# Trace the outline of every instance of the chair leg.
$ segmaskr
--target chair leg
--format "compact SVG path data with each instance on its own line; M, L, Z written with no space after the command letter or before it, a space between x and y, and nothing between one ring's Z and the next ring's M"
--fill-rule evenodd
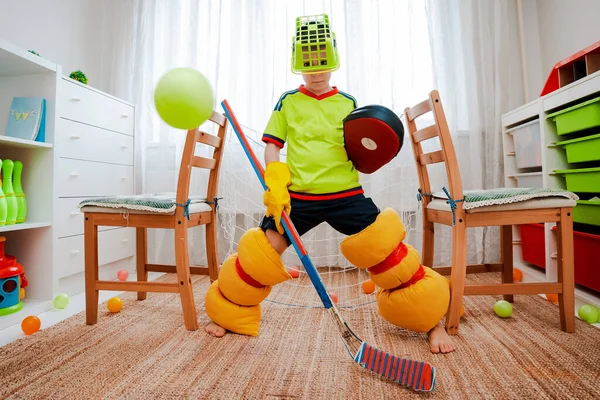
M211 283L217 280L219 271L218 253L216 235L216 215L213 215L213 220L205 226L206 232L206 247L207 261L209 273L210 281Z
M502 275L502 283L513 283L513 255L512 232L512 225L504 225L500 227L501 231L501 258L503 266ZM514 300L514 296L511 294L504 294L503 297L505 301L512 303Z
M97 323L98 309L98 297L99 292L96 288L96 283L98 279L98 233L93 214L85 214L84 229L85 272L85 287L86 309L86 324L92 325Z
M147 258L147 228L142 228L138 227L136 230L136 262L137 282L148 282L148 271L146 270ZM137 300L145 300L147 297L147 292L139 291L137 293Z
M426 216L424 212L423 219L423 234L422 253L421 257L423 265L433 268L434 258L434 251L435 247L434 242L434 223L426 220Z
M561 329L566 332L571 333L575 332L575 318L574 311L575 307L574 280L574 259L573 236L573 226L572 222L571 209L562 208L560 220L557 224L558 253L557 262L558 281L562 284L562 293L559 294L559 309L560 313Z
M193 331L198 329L198 324L194 299L191 281L190 266L189 266L187 226L183 224L177 224L175 231L175 248L176 270L179 287L179 291L183 310L185 325L187 329Z
M467 244L466 225L463 219L457 219L456 224L453 228L452 239L452 264L450 282L450 303L446 318L446 330L448 334L458 334L463 295L466 278L466 266Z

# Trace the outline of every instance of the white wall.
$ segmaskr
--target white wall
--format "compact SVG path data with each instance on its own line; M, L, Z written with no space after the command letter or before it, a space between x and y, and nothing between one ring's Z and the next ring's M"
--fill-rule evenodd
M2 0L0 12L0 38L12 43L27 50L34 50L46 59L59 64L63 66L63 74L67 75L74 70L82 70L88 78L88 84L101 90L105 90L108 86L104 79L105 73L102 67L101 53L103 33L101 27L103 13L102 0Z
M590 45L600 40L600 0L520 0L522 20L522 39L525 57L524 67L527 90L527 102L536 99L539 95L552 67L562 60Z
M536 0L537 6L539 26L539 33L541 41L542 67L549 72L553 65L576 52L600 40L600 1L596 0Z

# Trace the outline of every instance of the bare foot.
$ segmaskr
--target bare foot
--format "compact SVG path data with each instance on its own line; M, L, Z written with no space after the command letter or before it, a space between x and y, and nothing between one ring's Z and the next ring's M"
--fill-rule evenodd
M429 341L431 353L449 353L455 350L455 348L449 336L442 325L438 323L435 327L428 332Z
M224 336L226 332L226 330L222 327L211 321L208 325L205 326L205 331L209 334L215 337L219 338Z

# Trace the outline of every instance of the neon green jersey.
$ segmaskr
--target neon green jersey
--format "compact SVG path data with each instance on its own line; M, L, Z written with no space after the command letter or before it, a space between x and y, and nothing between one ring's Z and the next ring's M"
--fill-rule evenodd
M262 137L263 142L271 142L282 148L287 142L286 161L291 173L290 197L301 199L334 199L363 193L359 180L359 174L348 157L344 146L343 119L357 107L356 100L351 96L340 91L335 87L327 93L318 96L307 90L302 84L298 89L288 91L281 96L274 109Z

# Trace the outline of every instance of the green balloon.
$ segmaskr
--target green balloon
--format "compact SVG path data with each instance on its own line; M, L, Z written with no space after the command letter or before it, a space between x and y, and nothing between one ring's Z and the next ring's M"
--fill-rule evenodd
M591 324L598 322L599 318L600 318L599 311L597 308L592 305L586 305L588 304L581 306L578 310L578 314L579 318L588 323Z
M494 306L494 310L496 314L500 317L504 318L511 317L512 315L512 304L504 300L499 300L501 301L496 302Z
M168 124L176 128L188 130L196 128L206 121L212 115L214 104L214 97L212 88L208 80L199 71L189 68L177 68L169 71L161 77L156 87L154 94L155 105L158 113L163 120Z
M68 295L64 293L57 294L54 298L53 303L54 301L54 306L59 309L64 309L68 304L70 300Z

